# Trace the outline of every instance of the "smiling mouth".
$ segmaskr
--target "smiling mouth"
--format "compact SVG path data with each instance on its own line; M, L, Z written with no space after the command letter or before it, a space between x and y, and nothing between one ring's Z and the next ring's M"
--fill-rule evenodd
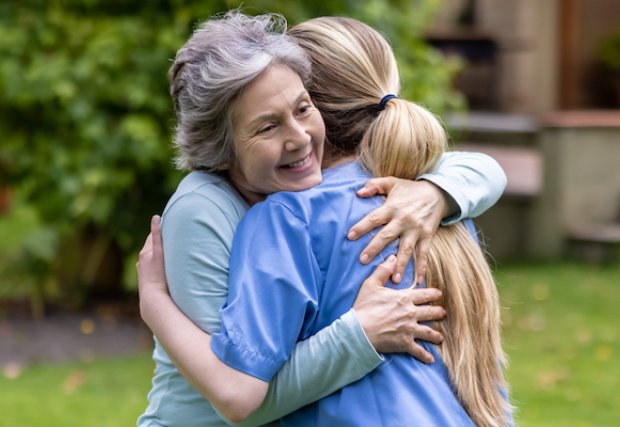
M310 160L311 154L313 153L309 153L307 156L302 159L298 161L287 164L280 166L283 168L293 169L302 167L307 164Z

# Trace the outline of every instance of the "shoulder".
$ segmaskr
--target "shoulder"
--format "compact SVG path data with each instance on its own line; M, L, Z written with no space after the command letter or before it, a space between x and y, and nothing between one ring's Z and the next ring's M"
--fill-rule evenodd
M317 205L329 205L333 202L355 196L355 191L360 188L371 177L357 161L351 161L323 171L323 180L319 185L303 191L295 192L281 192L270 195L265 202L266 206L278 204L286 207L293 212L302 211L306 208L310 207L317 208Z
M243 220L237 233L242 241L250 236L264 236L268 233L279 236L284 236L288 239L303 235L315 236L339 232L337 228L348 221L358 203L377 203L373 200L357 198L355 191L363 185L368 177L356 163L350 163L325 171L324 178L321 184L310 189L297 192L281 192L271 195L264 201L253 206Z
M167 204L163 216L168 219L177 218L184 220L200 217L205 218L220 218L232 223L236 226L247 211L248 205L234 188L228 180L217 174L195 171L186 176L179 185L176 191Z
M319 185L303 191L295 192L279 192L268 196L266 200L253 206L244 220L255 225L267 222L279 221L283 223L290 221L289 227L298 227L303 224L312 227L321 226L324 217L333 218L330 212L337 216L344 216L356 202L367 203L369 199L357 199L356 192L371 177L358 162L349 162L324 171L322 181Z
M227 180L218 175L201 172L191 172L179 185L177 190L168 203L162 216L162 232L164 239L164 249L168 254L172 252L185 253L199 250L222 251L229 251L235 231L247 211L248 207L246 203Z

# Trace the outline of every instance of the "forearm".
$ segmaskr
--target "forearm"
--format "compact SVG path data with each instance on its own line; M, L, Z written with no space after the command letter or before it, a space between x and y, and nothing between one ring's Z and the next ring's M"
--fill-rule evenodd
M308 339L297 344L291 357L270 383L266 398L257 410L239 425L244 427L257 426L282 417L308 404L318 400L363 377L379 365L383 359L374 349L368 340L353 310L351 310L329 326Z
M211 339L210 335L201 330L180 311L167 294L153 293L142 296L140 304L142 317L164 348L181 374L222 414L232 420L240 420L246 417L262 402L267 391L268 383L228 367L215 356L210 347Z
M427 180L441 188L449 197L447 201L458 206L458 210L441 222L446 225L468 217L472 218L478 216L494 205L501 196L506 186L506 176L500 165L491 157L481 153L459 152L450 152L443 156L437 168L431 173L423 175L418 179Z
M180 312L167 295L150 295L141 301L142 317L160 342L179 371L218 411L231 424L244 420L239 426L258 426L277 419L321 398L361 378L379 365L383 359L372 347L353 311L347 313L328 327L306 340L298 343L290 359L269 384L228 367L215 356L210 347L210 335L202 331ZM243 402L238 400L243 389Z
M313 336L297 344L290 358L272 379L267 397L259 409L241 425L246 426L255 426L280 417L327 395L363 377L380 364L384 359L374 350L392 352L409 352L416 357L421 356L413 341L420 336L432 338L427 332L421 335L416 332L417 321L411 319L426 320L438 320L437 316L431 313L427 316L415 314L417 302L435 301L442 294L436 289L412 289L401 291L383 288L395 266L395 257L391 256L378 266L372 274L362 283L352 309ZM443 308L433 306L435 312Z
M437 186L442 195L443 199L442 210L442 218L447 219L451 217L457 217L461 214L461 209L459 205L455 199L447 192L442 188Z

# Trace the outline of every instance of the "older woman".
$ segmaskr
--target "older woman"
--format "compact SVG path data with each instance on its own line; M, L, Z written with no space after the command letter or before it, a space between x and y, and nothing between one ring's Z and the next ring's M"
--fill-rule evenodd
M276 191L305 189L320 183L323 133L322 122L303 84L309 70L303 52L285 36L274 31L274 17L267 16L251 18L232 12L222 19L210 20L199 29L179 52L171 69L172 93L178 116L176 141L180 148L179 165L194 170L181 184L164 211L163 227L167 277L173 299L189 318L180 318L175 306L169 304L164 293L142 293L141 298L142 315L150 326L160 326L154 357L157 364L149 408L139 421L140 425L216 425L223 423L211 407L181 376L161 346L171 350L172 359L214 406L231 418L242 418L262 402L269 384L225 366L211 351L209 337L196 330L194 324L211 334L219 329L218 309L227 295L227 275L232 235L248 207ZM434 296L415 289L404 292L375 289L371 286L387 279L380 269L368 278L369 290L361 292L354 307L322 331L300 344L271 384L267 398L250 422L257 423L279 417L358 379L378 365L382 359L375 351L405 351L427 358L412 338L425 336L437 343L441 337L416 322L440 317L444 310L428 306L421 309L410 303L422 303ZM434 178L441 183L447 174L457 181L489 183L475 170L485 166L496 171L496 164L482 157L465 166L465 178L460 160L448 157ZM445 213L448 204L441 192L426 182L419 185L430 195L422 205L443 206L443 210L428 216L423 228L433 229ZM504 183L500 169L500 189L482 200L494 202L498 198ZM367 251L369 260L381 245L380 241ZM465 203L460 205L462 215L470 214ZM468 200L458 193L452 197L458 201ZM197 376L194 370L195 364L203 364ZM402 224L395 235L401 234L408 224ZM411 200L419 204L418 192ZM356 230L368 228L368 221Z

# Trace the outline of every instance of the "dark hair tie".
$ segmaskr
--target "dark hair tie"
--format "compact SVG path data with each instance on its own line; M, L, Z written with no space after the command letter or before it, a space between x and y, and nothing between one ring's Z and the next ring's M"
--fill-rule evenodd
M378 107L378 111L383 111L387 103L390 99L396 98L398 97L394 94L386 94L381 100Z

